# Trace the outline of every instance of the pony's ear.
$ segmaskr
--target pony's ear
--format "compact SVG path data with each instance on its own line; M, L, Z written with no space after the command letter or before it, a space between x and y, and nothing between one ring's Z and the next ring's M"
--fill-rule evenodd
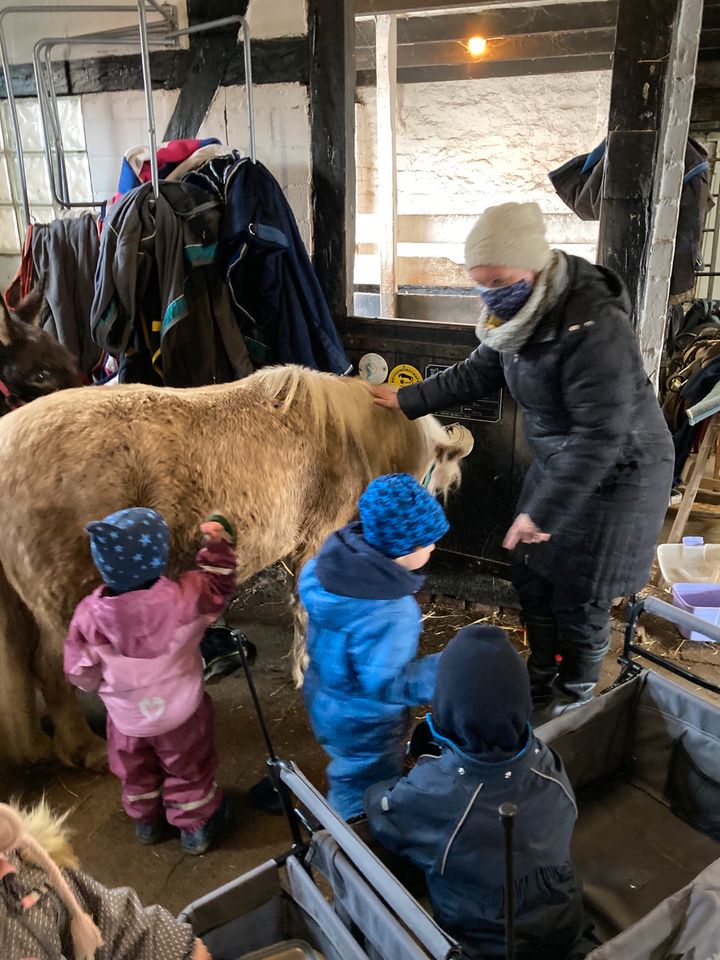
M0 347L10 347L22 337L22 330L18 323L9 313L2 297L0 297Z
M42 323L42 307L44 299L44 288L42 284L38 284L35 288L20 301L14 311L14 314L18 320L39 328Z

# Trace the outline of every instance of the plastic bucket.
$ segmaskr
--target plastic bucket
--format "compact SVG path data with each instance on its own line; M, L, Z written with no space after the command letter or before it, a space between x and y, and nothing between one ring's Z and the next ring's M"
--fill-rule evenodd
M673 600L673 605L714 625L720 625L720 585L714 585L706 583L675 583L672 588ZM681 634L687 639L698 642L712 642L707 636L695 631L691 632L680 627Z

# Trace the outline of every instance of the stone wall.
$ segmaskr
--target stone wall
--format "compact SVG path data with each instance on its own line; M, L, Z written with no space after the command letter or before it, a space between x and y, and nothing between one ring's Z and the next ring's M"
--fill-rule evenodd
M467 287L462 264L463 240L475 217L487 206L506 201L535 200L547 214L550 239L556 246L593 259L597 235L597 223L582 223L562 204L549 183L546 173L577 154L589 151L606 136L610 83L609 71L401 85L398 89L397 151L398 190L399 284ZM363 88L358 91L356 156L357 160L358 254L356 260L356 283L376 284L379 280L379 263L373 243L377 172L375 168L375 89Z

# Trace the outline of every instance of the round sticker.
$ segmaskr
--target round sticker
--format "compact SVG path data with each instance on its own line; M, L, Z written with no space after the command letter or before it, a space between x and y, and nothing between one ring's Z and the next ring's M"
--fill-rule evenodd
M409 364L398 364L391 372L389 376L388 381L392 386L402 387L421 382L423 378L419 370L415 367Z
M387 363L383 357L375 353L369 353L360 358L358 365L359 376L371 384L378 385L384 383L387 378L388 372L388 367Z
M444 428L449 440L461 450L461 455L463 458L467 456L472 452L474 445L474 439L472 433L464 426L458 423L447 425Z

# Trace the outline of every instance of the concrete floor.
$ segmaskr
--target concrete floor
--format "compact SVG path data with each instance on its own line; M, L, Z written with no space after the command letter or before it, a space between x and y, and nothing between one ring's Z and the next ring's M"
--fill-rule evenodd
M181 854L176 838L149 849L135 844L132 826L120 807L118 783L112 775L100 775L58 767L0 773L0 798L17 797L29 803L44 794L56 809L70 811L69 823L74 832L74 844L84 869L109 885L133 885L145 903L159 902L175 913L192 900L289 847L289 830L284 820L253 808L246 791L265 774L265 751L244 678L234 675L209 688L216 706L217 745L221 761L219 779L235 802L235 821L218 847L198 859ZM323 788L324 758L309 730L300 694L292 687L287 657L292 635L292 624L287 601L287 588L281 571L275 570L258 579L232 609L232 620L259 648L254 674L279 756L295 760L312 781ZM459 628L471 622L497 622L504 626L519 649L525 651L516 613L425 596L422 600L426 616L423 653L440 649ZM720 681L720 662L715 645L682 643L674 629L648 618L644 638L651 648L670 655L704 675ZM616 656L622 645L622 614L618 610L611 653L606 661L602 682L606 686L618 675ZM88 701L88 710L95 724L101 726L103 718L96 702Z

